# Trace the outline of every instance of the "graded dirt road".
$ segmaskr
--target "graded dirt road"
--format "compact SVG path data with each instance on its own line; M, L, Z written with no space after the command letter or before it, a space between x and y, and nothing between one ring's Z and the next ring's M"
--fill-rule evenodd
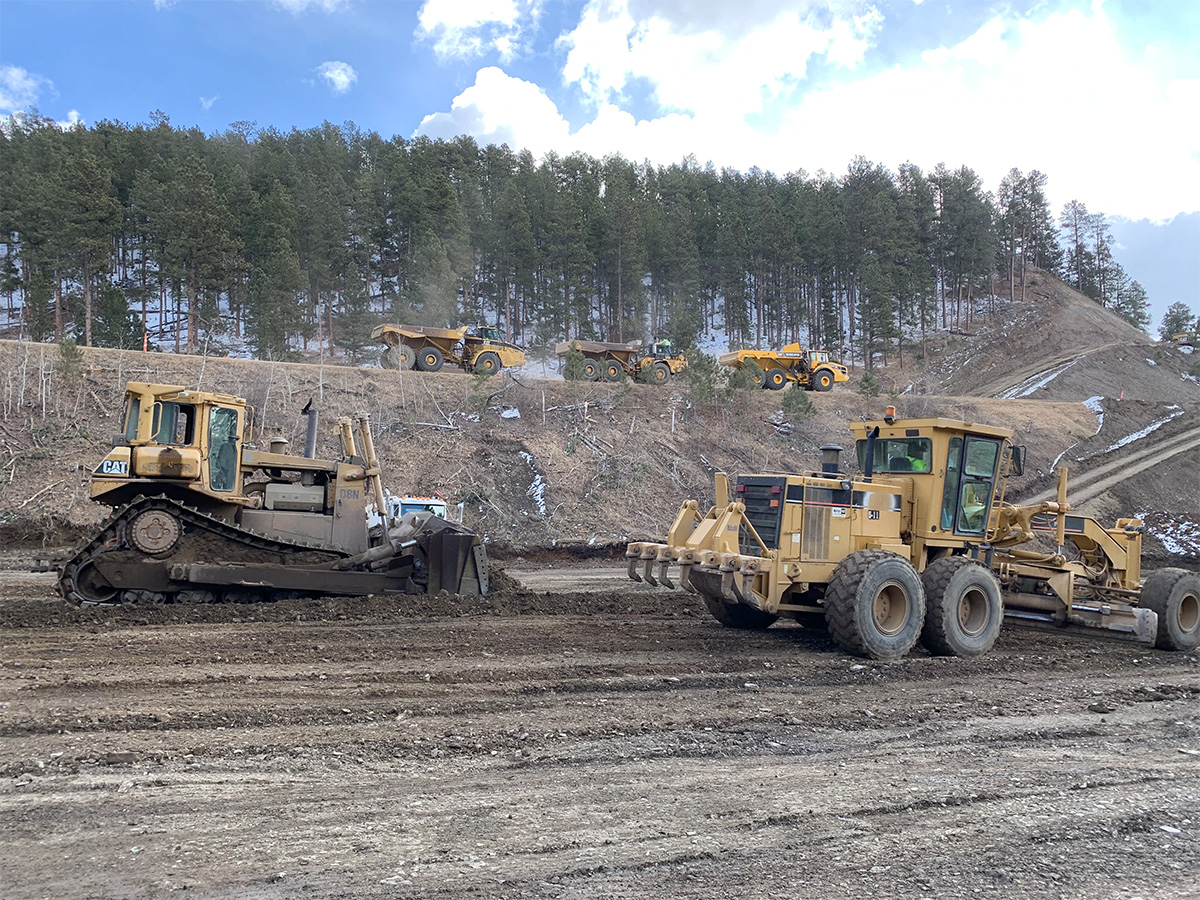
M782 625L758 634L724 630L683 595L621 585L595 595L501 591L487 602L384 599L80 612L59 604L44 581L7 575L0 584L0 876L4 898L155 898L170 895L219 898L368 898L923 897L1200 898L1200 659L1132 645L1007 630L992 654L979 660L933 659L921 652L891 666L847 657L820 633Z

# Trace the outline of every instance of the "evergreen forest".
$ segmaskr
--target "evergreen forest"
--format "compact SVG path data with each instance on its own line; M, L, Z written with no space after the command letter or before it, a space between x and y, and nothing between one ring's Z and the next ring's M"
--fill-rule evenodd
M8 336L128 348L147 344L183 352L252 352L262 358L297 359L301 351L362 361L378 353L369 332L382 321L443 326L492 323L529 349L573 338L616 341L668 337L684 347L714 329L739 345L775 346L791 341L836 350L869 367L900 354L930 329L967 330L998 293L1021 301L1030 267L1048 270L1143 329L1149 325L1146 292L1115 263L1105 217L1072 200L1055 217L1045 197L1046 175L1012 169L994 190L968 168L923 170L908 163L895 171L859 157L840 174L719 170L690 158L668 166L577 154L544 156L472 140L387 139L349 124L280 132L241 122L219 135L175 127L158 111L146 125L105 122L65 130L34 112L0 123L0 315L7 316Z

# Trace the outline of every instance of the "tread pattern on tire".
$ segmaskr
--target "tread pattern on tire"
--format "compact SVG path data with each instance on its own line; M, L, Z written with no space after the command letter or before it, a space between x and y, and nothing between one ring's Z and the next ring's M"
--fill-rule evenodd
M847 556L836 567L826 592L825 602L827 626L830 634L841 648L860 656L869 657L873 655L862 638L862 631L858 623L855 595L859 584L873 564L887 558L905 559L897 554L881 550L861 550ZM919 597L910 598L913 603L921 606ZM921 581L917 575L918 586ZM923 607L920 611L924 618Z
M1159 649L1180 651L1195 649L1196 644L1188 642L1181 645L1174 634L1174 629L1169 621L1168 603L1180 580L1190 577L1197 578L1196 573L1180 568L1171 567L1157 570L1147 577L1139 598L1139 606L1154 611L1159 619L1155 646Z
M944 595L953 577L963 568L974 565L987 572L977 561L963 555L959 555L936 560L928 566L922 574L922 581L926 594L926 617L921 636L921 642L930 652L939 655L962 655L955 650L953 642L947 634L942 618L930 615L930 611L934 609L935 602L930 599Z

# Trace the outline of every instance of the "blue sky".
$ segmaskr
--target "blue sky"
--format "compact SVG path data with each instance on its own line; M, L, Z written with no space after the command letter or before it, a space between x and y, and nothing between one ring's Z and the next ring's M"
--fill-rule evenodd
M1126 268L1149 288L1156 309L1178 298L1200 307L1200 4L1192 0L836 0L829 2L759 0L590 0L564 3L540 0L106 0L0 0L0 115L34 107L59 122L148 121L151 110L165 111L173 124L217 133L238 120L286 130L349 120L387 136L473 134L481 143L502 141L540 153L577 150L669 163L689 154L722 167L841 172L856 153L887 165L970 165L993 190L1009 167L1045 171L1055 208L1071 198L1124 220ZM1154 248L1157 259L1143 263L1140 248Z

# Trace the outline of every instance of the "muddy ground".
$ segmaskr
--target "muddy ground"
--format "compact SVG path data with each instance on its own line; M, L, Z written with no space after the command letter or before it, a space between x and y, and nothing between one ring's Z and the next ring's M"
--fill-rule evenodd
M221 898L363 898L925 897L1200 898L1200 658L1130 645L1010 629L983 660L940 659L917 653L891 665L847 657L821 633L783 625L758 634L723 630L689 597L591 575L597 593L545 593L504 582L489 601L375 599L80 612L52 598L50 577L0 573L0 879L4 898L146 898L172 895ZM556 574L514 569L532 584L557 589Z

